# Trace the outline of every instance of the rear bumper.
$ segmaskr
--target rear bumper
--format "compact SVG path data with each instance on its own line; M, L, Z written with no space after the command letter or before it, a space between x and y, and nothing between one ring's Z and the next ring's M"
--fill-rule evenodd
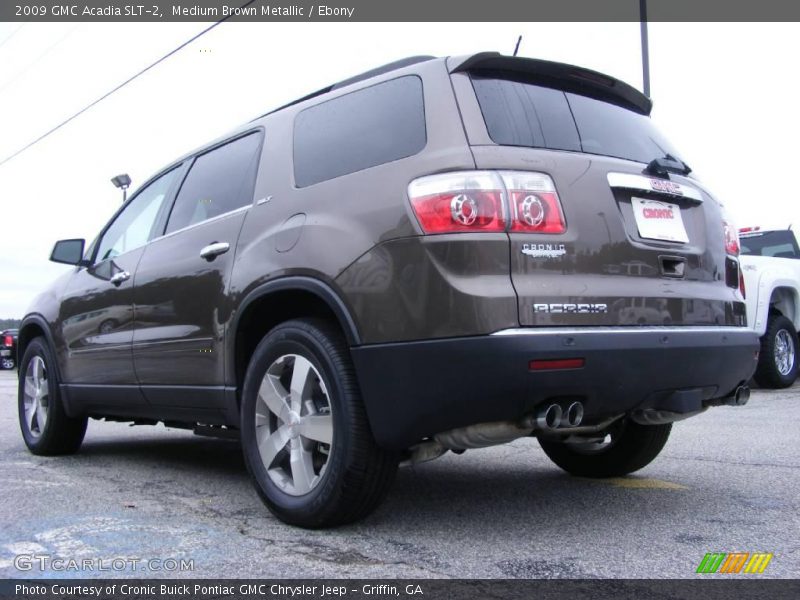
M380 446L399 450L435 433L482 422L519 419L546 403L579 399L584 403L586 423L644 407L688 413L713 399L729 395L739 384L748 380L755 370L759 340L754 332L746 328L720 327L590 327L582 328L527 328L507 330L486 336L360 346L351 349L372 430ZM530 360L582 358L584 367L566 370L529 370Z

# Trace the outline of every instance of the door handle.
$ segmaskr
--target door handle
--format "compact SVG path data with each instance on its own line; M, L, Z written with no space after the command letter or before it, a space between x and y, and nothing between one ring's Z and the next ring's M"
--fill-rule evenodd
M122 283L130 279L130 273L126 271L121 271L112 276L109 281L114 285L118 287Z
M219 255L226 253L230 248L230 244L226 242L214 242L201 249L200 253L200 257L210 262Z

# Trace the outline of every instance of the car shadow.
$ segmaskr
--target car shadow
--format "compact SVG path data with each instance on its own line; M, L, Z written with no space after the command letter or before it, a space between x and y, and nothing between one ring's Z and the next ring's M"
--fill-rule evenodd
M551 464L534 442L514 453L488 450L473 450L464 457L449 455L439 460L398 470L397 477L383 504L364 521L338 529L342 531L397 532L398 528L413 528L415 523L440 523L442 528L465 526L477 531L487 528L505 528L516 531L527 530L526 523L542 532L576 532L585 525L576 515L603 512L605 516L602 523L594 523L592 527L627 529L638 519L643 525L656 508L661 518L683 514L692 492L686 489L638 489L634 486L619 486L619 480L607 481L572 477ZM165 478L173 478L177 473L196 482L207 481L211 489L220 484L215 478L222 477L230 484L249 486L248 476L238 441L213 439L179 433L174 437L159 437L147 439L88 439L73 461L84 464L118 462L117 469L124 471L126 464L140 468L150 463L157 466ZM253 509L263 510L264 519L274 519L252 494ZM647 475L633 475L625 480L650 480Z

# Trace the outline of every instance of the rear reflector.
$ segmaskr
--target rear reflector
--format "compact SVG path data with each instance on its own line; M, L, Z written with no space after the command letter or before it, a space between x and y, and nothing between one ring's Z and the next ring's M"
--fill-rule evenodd
M533 360L529 362L529 370L535 371L550 370L558 370L579 369L584 367L585 362L585 358L571 358L567 359L547 359Z

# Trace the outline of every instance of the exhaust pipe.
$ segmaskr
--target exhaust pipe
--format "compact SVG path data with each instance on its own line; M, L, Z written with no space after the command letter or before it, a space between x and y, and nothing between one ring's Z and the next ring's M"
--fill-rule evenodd
M717 406L721 405L732 406L742 406L746 404L750 397L750 388L746 385L739 385L732 394L723 398L710 401L705 405L710 406Z
M557 428L561 424L563 413L562 408L557 404L551 404L537 413L535 419L535 428L542 430L548 430Z
M733 401L736 406L742 406L746 404L749 400L750 396L750 390L749 386L744 385L737 387L737 388L733 396Z
M576 427L581 424L584 413L583 405L579 402L572 402L567 408L563 415L561 422L561 427Z

